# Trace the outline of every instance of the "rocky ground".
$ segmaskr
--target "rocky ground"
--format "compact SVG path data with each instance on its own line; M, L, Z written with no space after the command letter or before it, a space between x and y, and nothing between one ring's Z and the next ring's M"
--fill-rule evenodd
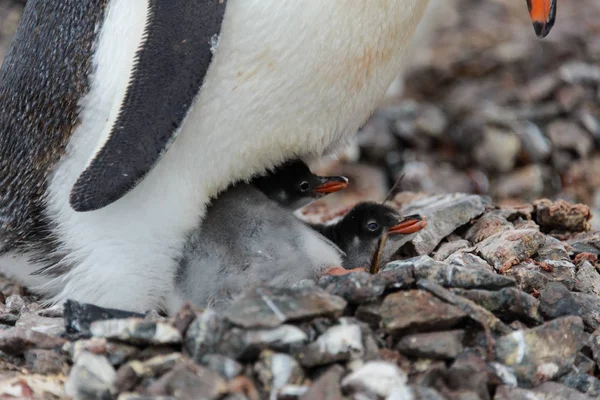
M600 8L598 0L580 0L575 4L562 1L556 29L543 41L536 41L521 1L462 0L428 47L419 50L413 71L408 72L403 97L389 99L359 134L356 152L347 154L349 161L322 166L322 170L348 175L353 186L303 210L306 219L329 220L358 200L381 200L398 177L400 191L390 203L406 214L424 213L429 226L404 246L377 276L364 273L322 278L317 284L304 282L290 289L258 288L249 292L222 314L187 307L173 319L151 312L141 316L69 302L64 310L46 310L21 288L5 280L0 286L0 397L78 398L335 399L584 399L600 397L600 245L599 222L593 216L600 213ZM0 1L0 50L6 42L7 23L18 2Z

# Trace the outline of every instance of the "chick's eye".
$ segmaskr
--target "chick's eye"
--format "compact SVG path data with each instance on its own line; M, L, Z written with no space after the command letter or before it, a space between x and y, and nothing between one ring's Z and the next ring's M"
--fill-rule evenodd
M309 183L305 181L300 184L300 189L303 193L304 192L308 191L309 187Z
M367 228L372 231L374 231L378 229L379 228L379 224L375 222L370 222L367 224Z

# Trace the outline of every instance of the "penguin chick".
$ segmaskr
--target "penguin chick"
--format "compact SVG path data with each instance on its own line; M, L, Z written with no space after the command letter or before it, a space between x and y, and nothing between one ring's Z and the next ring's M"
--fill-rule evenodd
M168 312L176 312L186 300L200 306L222 309L228 305L235 296L244 292L250 287L260 284L286 285L295 283L303 279L319 277L329 268L341 265L342 253L333 243L298 219L287 209L280 206L251 184L239 184L222 193L208 208L203 222L193 234L185 248L175 280L174 292L167 299Z
M426 227L427 223L423 216L413 215L402 218L394 209L379 203L365 202L356 206L337 223L330 225L310 225L316 230L336 244L346 255L342 264L344 268L349 269L361 268L368 265L373 253L376 249L378 241L384 231L388 232L389 240L394 241L398 239L410 239L405 235L410 235L419 231Z
M326 195L346 188L348 184L347 178L340 176L321 177L313 174L305 163L299 160L295 160L286 163L263 176L252 179L251 183L272 200L276 202L281 206L289 210L296 210Z

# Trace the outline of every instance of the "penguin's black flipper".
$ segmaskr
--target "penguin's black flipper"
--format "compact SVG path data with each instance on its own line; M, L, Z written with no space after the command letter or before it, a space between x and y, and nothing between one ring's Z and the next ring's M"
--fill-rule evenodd
M77 180L70 194L70 204L75 211L90 211L102 208L119 199L136 186L156 164L172 142L182 122L199 91L211 61L213 41L220 32L226 6L226 0L150 0L145 43L137 55L137 61L118 117L106 142Z

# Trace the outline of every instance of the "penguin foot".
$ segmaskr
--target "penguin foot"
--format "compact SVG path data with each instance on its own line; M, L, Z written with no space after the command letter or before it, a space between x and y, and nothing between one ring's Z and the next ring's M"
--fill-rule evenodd
M346 269L342 267L333 267L325 272L324 275L337 276L346 275L351 273L362 272L366 272L366 271L363 267L351 269Z

